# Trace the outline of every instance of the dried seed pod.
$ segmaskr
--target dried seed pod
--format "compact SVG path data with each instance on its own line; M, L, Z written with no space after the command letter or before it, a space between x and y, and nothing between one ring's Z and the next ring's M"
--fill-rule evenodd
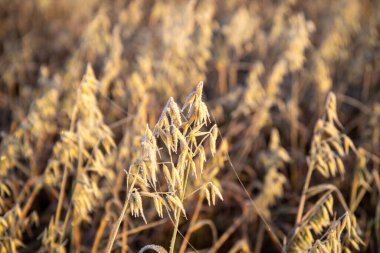
M218 135L218 129L216 125L214 125L211 131L210 138L210 149L213 156L216 154L216 142Z
M211 187L210 186L211 190L210 188L211 194L212 203L214 206L216 201L216 197L217 195L219 199L223 201L223 198L221 193L219 189L212 183L210 183Z
M174 126L179 127L182 125L182 121L181 117L180 110L177 104L172 97L171 97L168 102L168 112L172 122L172 125L176 125Z
M178 196L175 196L169 195L167 196L170 203L175 207L179 208L179 211L180 209L185 217L186 217L186 212L183 205L181 200L180 200ZM174 208L173 210L175 210Z
M146 219L144 215L142 203L142 199L140 194L135 188L131 195L130 202L131 214L135 217L142 217L145 223L147 223Z

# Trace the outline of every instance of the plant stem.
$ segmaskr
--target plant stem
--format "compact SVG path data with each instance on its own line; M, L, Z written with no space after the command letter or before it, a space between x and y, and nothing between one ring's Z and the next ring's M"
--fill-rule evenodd
M55 224L57 227L60 218L62 206L64 198L66 185L68 177L69 171L67 166L65 164L63 178L60 188L60 191L58 203L55 218Z
M72 202L70 202L68 209L68 211L66 213L63 225L61 231L63 231L60 235L60 243L63 243L65 234L64 231L66 231L66 228L68 224L71 214L72 210L72 208L71 210Z
M303 189L302 194L300 201L300 203L298 209L297 216L295 224L297 226L301 221L305 203L306 199L306 194L309 188L310 183L311 179L312 173L314 170L314 166L310 166L312 167L309 167L305 182Z
M98 252L98 246L105 228L107 224L108 218L106 213L103 217L100 222L100 224L97 230L95 238L91 251L91 253L95 253Z
M238 227L242 225L245 220L246 222L247 217L243 213L240 217L235 219L233 223L223 234L213 245L211 249L208 250L209 253L216 253L218 250L227 240L236 230Z
M191 234L191 229L195 224L198 218L202 205L202 204L204 197L203 193L201 193L198 199L195 210L190 223L188 229L186 233L183 241L180 248L179 253L184 253L189 240L190 240Z
M180 217L181 211L178 207L176 207L175 212L175 225L171 241L170 249L170 253L173 253L174 251L176 238L178 230ZM182 179L184 183L183 187L183 191L180 197L181 201L182 202L183 202L185 195L188 178L190 169L188 167L186 170L185 180Z
M60 217L61 211L65 193L65 190L68 178L69 173L69 169L67 165L68 164L65 164L64 169L63 179L60 187L60 191L58 203L56 212L55 217L55 225L58 226L58 224ZM76 104L73 110L71 120L70 127L69 131L71 132L74 130L76 118L77 118L78 109L77 104ZM78 97L79 97L79 92L77 96ZM77 97L77 100L78 102L78 98Z
M78 181L83 170L83 159L82 155L83 145L83 140L80 136L78 141L79 147L78 162L77 167L77 171L73 185L72 194L71 192L70 200L72 203L73 199L73 195L75 194L77 186ZM80 251L80 242L81 238L80 229L80 223L79 221L80 220L76 221L78 214L77 209L76 211L74 207L73 214L73 218L74 222L73 227L73 244L75 251L75 252L79 253Z
M126 219L123 224L122 241L122 249L121 253L127 253L128 247L128 223L127 221L128 217L127 215Z
M23 209L22 208L21 217L24 218L25 218L28 212L32 206L33 202L34 202L35 198L39 192L42 188L43 185L42 184L40 181L38 181L33 190L31 194L28 198L28 199Z
M134 178L130 188L127 194L127 197L125 201L123 206L122 211L116 223L112 232L112 234L109 241L108 240L107 246L106 253L110 253L111 251L115 240L119 229L122 221L123 221L125 215L127 210L130 197L137 179L137 176L134 176Z
M177 207L175 210L175 225L174 230L172 236L170 247L170 251L168 252L173 253L174 253L174 251L176 239L177 234L179 225L180 215L180 209Z

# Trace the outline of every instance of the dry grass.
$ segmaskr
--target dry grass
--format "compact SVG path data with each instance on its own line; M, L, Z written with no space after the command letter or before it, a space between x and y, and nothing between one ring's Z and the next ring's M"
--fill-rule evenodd
M231 1L227 0L181 1L20 0L0 1L0 252L231 252L380 252L380 66L379 55L380 33L380 3L371 0L303 1Z

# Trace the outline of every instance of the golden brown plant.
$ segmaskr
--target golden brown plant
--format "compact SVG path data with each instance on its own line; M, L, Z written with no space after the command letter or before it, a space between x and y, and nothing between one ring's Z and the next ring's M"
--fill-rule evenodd
M104 1L100 0L0 0L0 252L104 252L108 250L124 253L141 251L210 252L380 252L380 122L379 118L380 76L379 51L380 2L367 0L305 1L157 0ZM192 92L192 82L207 80ZM216 204L218 198L225 200Z

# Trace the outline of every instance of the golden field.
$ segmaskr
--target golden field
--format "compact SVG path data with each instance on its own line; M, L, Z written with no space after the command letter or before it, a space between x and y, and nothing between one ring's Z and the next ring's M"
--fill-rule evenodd
M376 0L267 1L227 0L108 0L0 0L0 253L17 252L122 252L179 252L250 252L317 253L380 252L380 2Z

